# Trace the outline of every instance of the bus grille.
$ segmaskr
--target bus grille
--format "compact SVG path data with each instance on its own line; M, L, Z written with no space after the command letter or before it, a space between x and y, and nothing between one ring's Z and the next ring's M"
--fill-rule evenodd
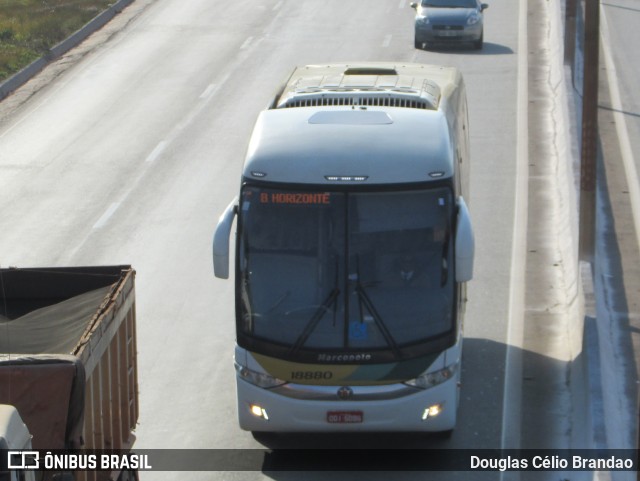
M285 104L280 106L280 108L314 107L323 106L376 106L393 107L417 109L432 109L433 107L426 101L422 99L410 98L403 98L387 96L340 96L332 97L325 96L321 97L310 97L289 99Z

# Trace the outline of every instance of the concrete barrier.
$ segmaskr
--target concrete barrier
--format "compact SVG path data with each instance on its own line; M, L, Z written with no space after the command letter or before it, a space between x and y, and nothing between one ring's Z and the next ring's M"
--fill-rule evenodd
M118 2L99 14L81 28L64 40L53 47L42 57L36 60L0 84L0 101L23 85L37 74L51 62L60 57L73 48L78 45L93 33L101 28L106 24L126 7L131 4L134 0L119 0Z

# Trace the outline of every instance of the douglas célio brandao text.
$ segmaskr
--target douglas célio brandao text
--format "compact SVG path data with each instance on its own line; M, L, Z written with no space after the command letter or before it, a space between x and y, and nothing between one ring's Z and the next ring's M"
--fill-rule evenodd
M499 471L516 470L603 470L607 469L620 470L634 470L635 467L633 458L626 458L614 456L602 457L590 457L578 455L561 456L557 455L536 455L523 457L511 456L492 458L473 455L470 458L470 466L471 470L495 470Z

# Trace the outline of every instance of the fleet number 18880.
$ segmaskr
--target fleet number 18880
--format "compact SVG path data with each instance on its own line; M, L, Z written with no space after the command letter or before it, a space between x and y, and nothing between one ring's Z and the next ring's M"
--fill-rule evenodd
M333 373L330 371L291 371L291 380L327 380L333 378Z

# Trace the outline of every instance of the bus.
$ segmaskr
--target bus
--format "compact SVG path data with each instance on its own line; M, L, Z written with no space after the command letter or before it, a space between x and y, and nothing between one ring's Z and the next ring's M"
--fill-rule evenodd
M238 195L221 215L213 237L214 276L229 279L231 229L235 221L235 305L236 339L235 358L238 418L241 429L256 432L409 431L450 433L455 428L459 397L466 284L473 275L474 239L468 206L469 128L464 82L459 70L441 65L370 63L313 65L296 68L266 110L260 113L248 145Z

